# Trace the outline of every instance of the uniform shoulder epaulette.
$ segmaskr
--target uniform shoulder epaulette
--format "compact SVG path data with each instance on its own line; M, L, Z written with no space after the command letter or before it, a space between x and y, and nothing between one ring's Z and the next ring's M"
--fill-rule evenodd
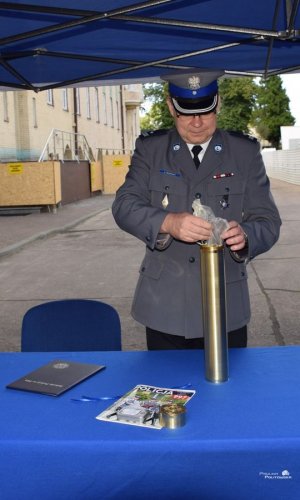
M229 134L234 136L237 137L249 140L253 142L258 142L257 138L256 137L249 134L244 133L239 131L228 131Z
M142 131L140 137L143 139L150 137L152 137L164 135L168 132L168 129L160 129L156 130Z

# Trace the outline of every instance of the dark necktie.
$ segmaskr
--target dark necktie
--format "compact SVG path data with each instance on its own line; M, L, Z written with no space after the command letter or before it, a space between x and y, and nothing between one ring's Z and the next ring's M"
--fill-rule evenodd
M202 149L201 145L194 145L191 150L193 154L193 160L196 167L198 170L199 164L200 166L200 161L198 156Z

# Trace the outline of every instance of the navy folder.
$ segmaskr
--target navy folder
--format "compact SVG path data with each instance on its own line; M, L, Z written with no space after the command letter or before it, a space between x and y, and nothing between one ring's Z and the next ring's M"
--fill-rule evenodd
M98 365L87 363L72 362L63 360L55 360L27 374L21 378L7 385L6 388L40 393L53 396L57 396L61 394L97 372L105 368L105 365Z

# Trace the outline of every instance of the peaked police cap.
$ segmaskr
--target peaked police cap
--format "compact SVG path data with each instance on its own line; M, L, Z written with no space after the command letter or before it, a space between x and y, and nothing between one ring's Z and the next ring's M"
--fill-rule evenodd
M192 114L203 114L212 112L216 109L218 102L218 86L217 79L223 75L225 71L217 70L195 70L196 71L187 73L180 72L162 76L161 79L168 82L169 86L169 93L175 109L178 113L187 115Z

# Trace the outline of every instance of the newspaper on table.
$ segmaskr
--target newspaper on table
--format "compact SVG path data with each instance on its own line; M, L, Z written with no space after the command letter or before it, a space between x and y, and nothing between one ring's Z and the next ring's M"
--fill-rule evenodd
M162 427L159 422L159 415L160 405L173 403L171 404L185 405L192 397L195 393L195 390L189 390L173 388L164 388L146 385L137 385L96 417L96 419L118 423L157 429L161 429Z

